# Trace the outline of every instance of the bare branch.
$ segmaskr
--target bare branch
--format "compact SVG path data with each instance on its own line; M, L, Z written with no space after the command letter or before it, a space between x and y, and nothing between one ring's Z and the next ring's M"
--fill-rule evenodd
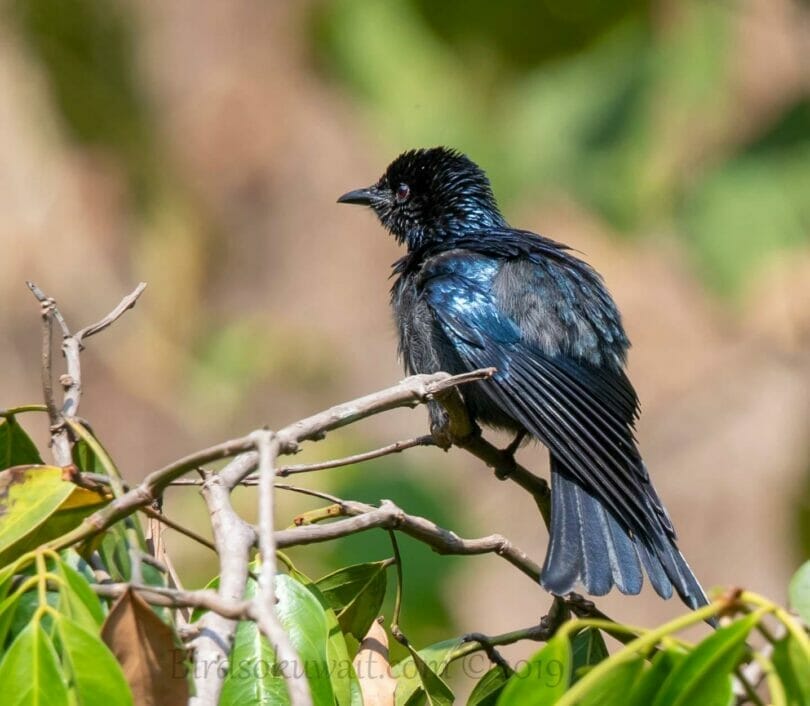
M116 598L130 589L137 591L149 604L173 608L184 608L188 607L211 611L223 617L233 620L249 619L250 615L251 601L233 601L225 600L216 592L205 589L192 591L173 588L167 588L126 583L109 583L105 584L91 584L91 588L97 595L107 598Z
M399 441L377 449L333 460L308 464L302 464L283 466L277 470L276 475L280 477L286 477L291 475L352 465L390 455L400 453L408 449L420 446L436 446L435 441L431 435L424 435L410 439ZM242 483L249 486L253 477L249 476Z
M425 518L407 514L392 502L384 500L378 508L362 503L329 497L339 503L349 518L322 525L309 525L276 531L275 537L276 545L279 549L327 541L375 528L396 529L428 545L441 554L471 555L493 553L502 557L534 581L539 581L540 568L528 555L502 536L496 534L474 539L465 539Z
M307 440L321 439L328 432L373 415L399 407L412 407L426 402L457 386L491 377L495 372L495 368L487 368L453 376L443 372L427 375L415 375L402 380L399 384L383 390L334 407L294 423L278 431L277 435L282 443L281 453L288 453L294 451L297 444ZM283 445L287 441L287 448Z
M57 550L71 545L105 529L115 522L156 499L168 485L181 476L210 462L239 455L235 462L221 472L221 481L226 488L232 489L257 466L258 455L253 449L253 437L249 434L193 453L149 474L139 485L88 518L75 530L55 540L49 546ZM453 377L445 373L412 376L389 388L334 407L294 423L275 433L279 443L279 453L293 453L301 441L324 437L325 433L364 418L398 407L418 405L455 386L486 378L493 374L494 369L485 369Z
M128 310L134 307L139 297L147 286L145 282L141 282L137 286L129 295L125 296L117 306L109 313L99 321L83 328L74 335L81 346L83 340L102 331L111 325L118 319Z
M408 449L420 446L436 446L435 441L431 435L423 435L414 438L395 442L380 448L342 458L308 464L298 464L279 467L276 471L277 477L286 477L291 475L341 467L352 465L394 454L400 453ZM171 482L171 486L200 486L203 481L196 479L179 479ZM259 484L259 475L253 474L243 478L238 484L244 486L254 486Z
M215 552L217 551L215 545L197 533L169 518L163 513L155 510L148 506L144 506L141 510L145 514L177 532Z
M261 568L258 591L254 603L260 629L272 646L282 673L292 706L312 706L312 698L304 671L296 675L296 666L300 664L300 658L278 619L275 606L276 549L274 535L274 479L276 474L275 465L279 450L279 441L271 431L258 431L253 434L259 457L259 517L258 540L261 557Z
M26 284L42 306L43 328L42 361L42 381L43 393L51 422L51 438L54 458L61 467L68 467L72 465L71 443L65 423L65 419L71 419L77 415L81 394L81 373L80 356L82 339L104 329L120 317L127 309L131 308L146 285L142 282L133 293L124 298L113 311L97 323L80 330L77 334L72 335L62 314L56 305L55 300L47 296L37 285L30 281ZM63 334L62 351L66 361L66 373L59 378L64 391L61 409L57 409L53 393L52 376L52 319L57 321Z
M202 491L211 518L214 540L220 562L219 599L225 603L242 602L248 575L249 552L255 541L255 534L252 527L238 516L230 503L230 488L224 485L220 475L209 474ZM199 632L191 644L194 651L194 676L196 696L191 699L192 706L214 706L218 704L236 628L236 617L218 611L205 614L198 623Z
M49 297L34 283L26 280L26 284L37 300L43 305L43 309L47 308L51 310L53 316L59 325L64 338L70 336L70 331L63 316L58 308L54 299Z

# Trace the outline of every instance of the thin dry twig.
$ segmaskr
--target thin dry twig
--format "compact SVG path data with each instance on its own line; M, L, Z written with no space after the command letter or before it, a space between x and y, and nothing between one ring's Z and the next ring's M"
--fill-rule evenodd
M297 474L337 468L356 464L403 452L408 449L420 446L437 446L432 435L423 435L409 439L398 441L379 448L341 458L307 464L300 464L281 466L276 470L276 477L282 477ZM181 478L174 481L169 485L176 486L200 486L203 482L198 479ZM240 486L255 486L259 484L259 476L251 473L238 482Z
M114 309L101 319L95 323L87 326L78 331L73 337L77 340L81 346L83 340L104 330L116 321L128 310L134 307L138 299L147 286L145 282L140 282L130 294L124 297Z
M27 285L42 307L43 329L42 340L42 387L51 425L51 443L55 461L62 467L72 466L72 446L64 420L76 417L81 397L81 371L80 356L82 339L106 328L119 318L123 313L134 305L146 285L142 283L129 295L125 297L110 313L97 323L82 329L76 334L72 335L63 316L58 308L54 299L49 297L35 284L29 281ZM57 408L53 392L52 377L52 320L57 320L63 335L62 350L66 363L66 373L59 377L63 389L63 402L61 408Z
M358 502L342 500L319 492L318 496L339 504L348 518L321 525L309 525L284 529L275 533L276 548L281 549L328 541L371 529L379 528L400 531L426 544L441 554L471 555L493 553L502 557L534 581L539 581L540 567L525 553L503 536L496 534L474 539L465 539L423 517L409 515L389 500L385 500L377 507Z
M251 612L251 602L226 600L216 592L207 589L189 590L142 585L131 583L102 583L90 585L94 592L99 596L113 599L130 589L137 591L149 604L173 608L193 608L211 611L223 617L233 620L249 619Z
M171 519L161 512L155 510L149 506L144 506L141 510L144 514L192 540L201 545L215 552L216 552L216 546L204 537L190 529Z
M308 464L301 464L282 466L276 470L277 477L286 477L291 475L348 466L394 454L400 453L408 449L420 446L436 446L432 435L423 435L409 439L395 442L377 449L352 455L342 458ZM249 475L242 483L247 485L253 477Z

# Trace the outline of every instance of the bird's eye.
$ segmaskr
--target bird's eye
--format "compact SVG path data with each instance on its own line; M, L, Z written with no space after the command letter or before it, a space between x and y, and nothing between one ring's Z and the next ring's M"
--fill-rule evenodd
M403 183L398 186L396 190L395 197L397 202L402 203L408 199L410 195L410 189L408 185Z

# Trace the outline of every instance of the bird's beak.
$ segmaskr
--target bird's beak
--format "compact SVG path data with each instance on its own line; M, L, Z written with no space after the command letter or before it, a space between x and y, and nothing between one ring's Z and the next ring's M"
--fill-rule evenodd
M364 205L370 205L379 198L379 193L375 188L371 187L367 188L363 188L350 191L344 194L337 199L337 203L342 203Z

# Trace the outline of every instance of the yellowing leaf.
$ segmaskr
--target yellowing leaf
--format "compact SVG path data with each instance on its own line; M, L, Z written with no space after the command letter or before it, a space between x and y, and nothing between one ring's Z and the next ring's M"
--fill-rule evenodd
M95 508L107 502L109 498L77 486L64 478L62 469L54 466L16 466L0 472L0 567L5 565L22 554L73 528Z

